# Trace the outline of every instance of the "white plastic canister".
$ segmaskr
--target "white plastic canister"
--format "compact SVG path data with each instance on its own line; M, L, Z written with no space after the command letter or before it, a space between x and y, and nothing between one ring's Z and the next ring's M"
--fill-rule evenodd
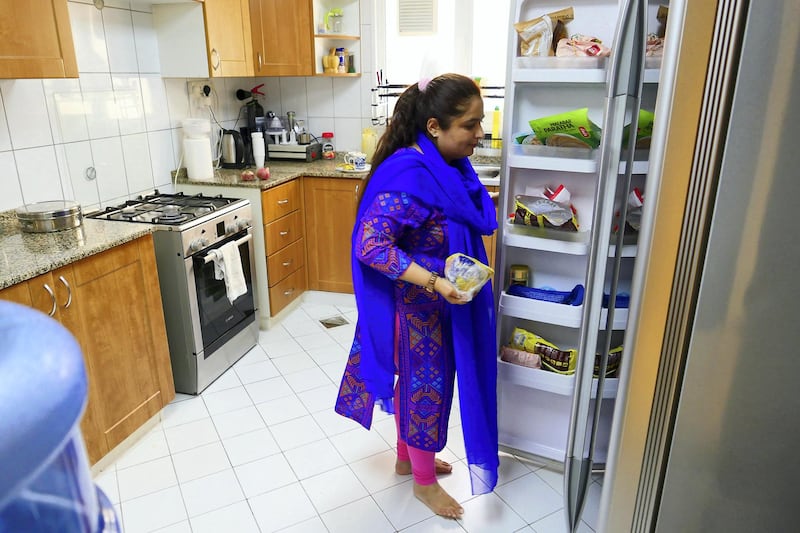
M211 130L210 119L186 118L182 123L184 136L183 141L184 159L189 179L200 181L212 181L214 176L210 135Z

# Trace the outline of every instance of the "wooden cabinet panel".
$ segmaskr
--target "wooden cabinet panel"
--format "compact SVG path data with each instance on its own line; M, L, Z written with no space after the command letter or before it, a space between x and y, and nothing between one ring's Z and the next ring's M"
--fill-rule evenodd
M253 63L255 76L310 76L314 74L312 4L312 0L250 0L250 18L252 30Z
M486 249L488 267L489 266L494 269L496 260L496 239L497 231L490 236L483 236L483 242ZM495 192L499 192L499 186L487 186L486 188L490 193ZM498 215L498 223L502 223L502 222L499 212Z
M299 180L293 180L284 184L265 190L262 194L262 215L263 223L267 224L296 210L301 207L301 201Z
M268 286L272 287L292 273L305 265L305 242L302 238L271 255L267 259L267 268L269 276L269 281Z
M304 208L307 231L306 239L308 254L308 289L347 293L353 293L351 262L351 238L358 202L358 190L362 183L361 179L313 178L305 177L304 182Z
M0 78L12 79L33 78L78 78L78 71L70 24L67 0L0 0Z
M266 225L264 229L266 253L268 257L279 250L303 237L303 222L301 216L300 211L296 211L288 215Z
M272 317L277 314L298 297L306 290L306 273L305 268L300 268L275 286L269 289L270 307Z
M203 3L207 48L209 64L209 72L212 77L240 77L253 76L252 48L251 31L248 0L214 0Z

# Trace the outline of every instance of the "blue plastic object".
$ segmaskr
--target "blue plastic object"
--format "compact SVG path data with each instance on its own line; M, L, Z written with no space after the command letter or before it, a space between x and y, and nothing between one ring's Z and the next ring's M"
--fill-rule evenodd
M575 306L579 306L583 304L584 292L584 285L578 284L570 291L559 291L552 289L536 288L519 285L512 285L508 287L507 292L510 295L534 299L554 303Z
M118 532L119 528L113 510L104 494L93 483L79 424L87 396L87 380L80 347L72 335L57 321L33 309L6 301L0 301L0 463L0 533L35 533L54 532L85 533Z

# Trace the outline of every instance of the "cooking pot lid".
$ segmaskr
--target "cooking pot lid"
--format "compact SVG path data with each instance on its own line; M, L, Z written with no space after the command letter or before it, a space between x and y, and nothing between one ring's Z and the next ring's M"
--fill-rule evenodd
M79 203L67 200L56 200L54 201L46 201L23 205L16 210L17 217L30 220L33 219L47 219L72 216L81 213L81 208Z

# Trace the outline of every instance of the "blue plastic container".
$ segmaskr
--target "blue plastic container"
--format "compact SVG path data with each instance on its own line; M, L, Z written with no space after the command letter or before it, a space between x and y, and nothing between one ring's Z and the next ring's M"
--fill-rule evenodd
M113 508L104 493L93 483L79 425L87 397L87 381L81 350L73 336L60 323L33 309L5 301L0 301L0 465L0 533L118 533L120 529Z

